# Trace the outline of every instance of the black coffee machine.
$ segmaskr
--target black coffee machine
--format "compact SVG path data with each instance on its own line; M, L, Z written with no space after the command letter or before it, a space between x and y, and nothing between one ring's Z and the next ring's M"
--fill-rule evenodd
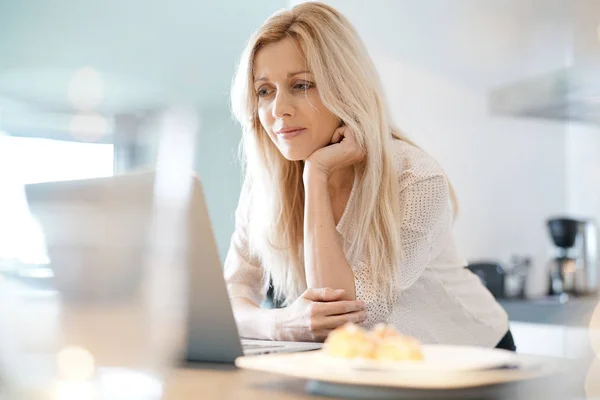
M563 293L576 293L576 284L575 280L577 265L577 257L575 245L579 230L580 221L567 218L554 218L548 220L547 224L551 238L556 247L556 252L554 258L550 260L549 271L549 295L559 295Z

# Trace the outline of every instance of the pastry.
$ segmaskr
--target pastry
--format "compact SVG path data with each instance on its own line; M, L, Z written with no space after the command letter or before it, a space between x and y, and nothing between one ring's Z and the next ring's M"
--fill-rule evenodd
M388 337L380 341L376 346L372 358L379 360L390 361L419 361L423 360L423 355L420 348L420 343L414 338L407 336L397 336L393 337Z
M409 336L403 335L391 326L384 324L379 324L370 331L367 331L355 324L347 324L332 331L325 342L324 350L327 355L335 357L350 358L364 358L385 361L419 361L423 360L423 356L420 343L417 339Z
M373 342L365 330L357 325L353 324L347 324L336 329L329 334L324 345L325 352L330 356L348 358L356 358L361 357L370 359L373 352Z

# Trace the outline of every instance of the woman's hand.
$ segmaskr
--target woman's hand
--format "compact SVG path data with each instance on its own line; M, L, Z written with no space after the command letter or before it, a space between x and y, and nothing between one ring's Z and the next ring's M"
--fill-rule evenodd
M329 288L322 288L318 289L307 289L292 305L276 311L280 314L276 317L275 340L292 341L323 341L332 330L349 322L358 323L363 322L366 318L365 304L361 301L340 301L344 294L342 289L336 290Z
M315 170L324 174L329 178L334 171L353 165L361 161L365 158L366 154L362 148L356 143L354 132L345 125L335 130L330 144L313 152L306 160L305 170Z

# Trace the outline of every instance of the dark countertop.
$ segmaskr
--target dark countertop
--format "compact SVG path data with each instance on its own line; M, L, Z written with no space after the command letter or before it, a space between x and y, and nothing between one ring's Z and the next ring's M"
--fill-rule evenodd
M558 302L544 299L537 300L509 299L498 299L499 303L503 306L509 316L510 321L544 324L561 325L580 327L588 327L593 313L595 309L600 303L600 298L595 297L571 297L566 303L562 304Z

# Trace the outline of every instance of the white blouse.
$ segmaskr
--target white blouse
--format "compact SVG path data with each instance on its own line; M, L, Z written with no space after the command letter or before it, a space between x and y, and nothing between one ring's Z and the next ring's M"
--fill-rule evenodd
M467 264L457 250L452 230L453 212L447 180L439 165L428 155L416 147L396 139L391 142L394 165L397 171L400 187L399 197L404 214L397 222L401 227L401 243L405 258L398 269L396 291L391 303L386 302L372 285L368 268L361 258L348 260L354 274L357 299L366 302L367 318L362 325L368 328L382 321L394 326L402 333L414 336L425 343L435 343L494 347L508 330L508 318L506 313L477 277L465 268ZM268 282L258 261L250 258L245 230L247 193L242 193L236 214L236 227L225 263L225 276L230 298L245 297L259 304L265 299ZM337 226L337 230L342 239L351 237L356 230L356 220L361 217L354 214L355 181L345 211Z

